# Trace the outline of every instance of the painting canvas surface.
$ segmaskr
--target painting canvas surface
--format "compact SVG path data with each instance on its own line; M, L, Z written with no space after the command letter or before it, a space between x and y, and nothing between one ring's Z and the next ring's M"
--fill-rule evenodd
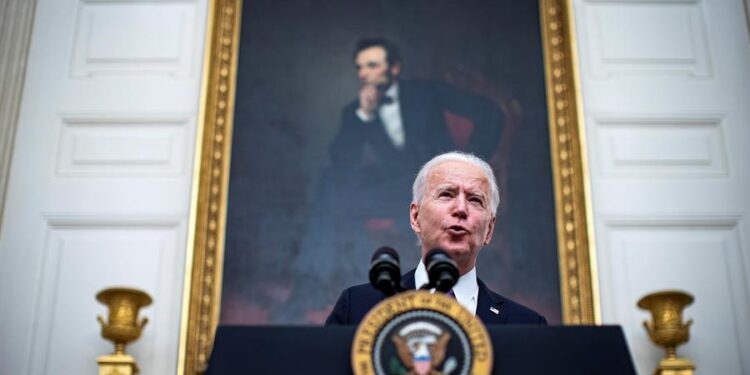
M404 273L418 265L419 249L408 223L411 184L420 164L439 152L455 149L475 153L491 163L500 184L501 200L493 242L482 250L477 263L478 276L494 291L540 311L553 324L561 321L558 257L544 72L538 4L533 1L425 1L302 1L252 0L243 5L227 218L221 313L221 324L321 324L344 288L366 282L370 256L380 245L398 249ZM365 136L345 137L347 110L357 98L359 87L353 54L356 43L366 37L384 37L398 45L401 55L400 102L407 147L391 149L382 129Z

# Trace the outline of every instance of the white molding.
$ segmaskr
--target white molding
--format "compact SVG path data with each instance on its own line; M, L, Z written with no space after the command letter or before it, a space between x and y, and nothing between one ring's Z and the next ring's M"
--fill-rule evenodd
M647 3L658 4L662 3L666 4L681 3L689 4L693 3L698 3L702 0L583 0L587 3L613 3L622 4L643 3Z
M1 221L10 170L11 158L21 101L35 8L37 0L6 0L0 3L0 219Z
M639 76L685 76L689 79L705 80L714 78L713 61L703 7L700 1L664 0L657 1L640 0L636 1L586 1L586 8L581 12L582 44L588 50L591 78L604 79ZM670 31L672 33L647 33L616 21L627 18L640 18L640 27L652 30ZM673 21L666 28L662 25L668 21Z
M94 300L94 293L116 281L147 288L156 301L146 312L154 318L139 341L129 348L145 374L174 374L178 363L179 319L170 319L180 314L186 252L195 132L198 124L203 51L209 2L205 0L37 0L16 132L0 239L0 374L37 375L62 372L81 374L96 371L95 358L113 349L100 335L95 317L107 309ZM91 64L91 78L70 77L80 8L95 12L95 33L89 46L92 58L113 57L124 61ZM79 163L65 175L58 172L61 132L68 130L84 142L75 155ZM55 265L55 241L63 241L59 272ZM5 12L6 2L0 0L0 19L20 16ZM134 61L165 57L178 57L179 62ZM168 35L151 35L164 30Z
M58 330L65 329L65 325L55 321L56 311L61 303L95 306L100 315L105 315L107 309L95 302L93 293L111 285L126 285L143 289L154 298L154 304L140 314L155 322L179 312L180 292L182 285L168 275L176 264L183 264L181 231L187 223L183 217L174 215L124 215L116 213L94 215L49 213L43 215L47 225L44 242L45 257L36 278L39 289L36 296L31 346L32 350L28 360L29 373L33 375L56 373L49 368L49 362L62 361L70 365L93 361L94 356L111 351L111 344L98 336L98 327L91 316L92 324L81 332L80 338L72 342L83 358L70 359L69 353L63 355L63 360L58 356L67 350L50 347ZM118 264L110 265L111 270L117 270L119 275L113 277L120 281L110 283L104 280L114 276L101 273L102 269L80 269L80 274L72 279L91 287L91 279L98 280L89 300L59 301L63 276L71 280L69 273L64 273L62 267L64 249L68 236L73 238L88 233L88 238L111 242L119 237L131 241L141 235L142 240L150 239L151 244L158 249L159 254L151 254L151 258L142 256L129 259L135 263L156 259L156 273L138 269L124 269ZM177 333L177 326L173 325L168 329L153 332L154 326L150 325L152 329L147 329L137 344L129 348L129 352L142 359L156 348L172 343L172 336ZM149 361L148 365L162 366L161 370L151 369L156 374L171 364L160 361ZM110 237L93 234L97 232L110 232ZM112 249L102 248L100 253L106 253ZM171 326L160 323L157 327L164 328ZM122 236L130 231L134 235ZM49 357L56 352L58 357ZM146 285L150 277L150 287ZM67 293L77 293L74 289ZM106 268L107 264L98 264Z
M130 113L61 113L62 126L58 140L58 156L55 170L57 177L181 177L187 169L185 154L190 152L191 138L188 132L194 117L187 114L175 113L140 113L135 111Z
M619 228L625 229L630 227L637 228L649 227L654 228L685 227L702 228L733 228L738 226L740 222L745 216L745 212L726 213L726 212L711 214L692 212L684 212L679 215L617 215L601 213L597 217L602 223L608 227Z
M42 214L42 216L50 228L103 227L127 227L134 228L157 227L174 227L180 225L185 219L183 214L165 215L143 215L137 214L129 215L125 215L121 213L77 214L57 213L48 212Z
M641 367L646 363L656 363L663 353L651 344L639 323L647 318L647 313L636 308L635 303L643 294L663 289L682 289L697 296L695 303L686 310L686 319L695 318L697 326L692 327L692 336L715 341L710 332L732 332L736 341L712 342L715 346L710 350L694 339L680 351L685 355L697 361L712 362L710 368L721 366L734 369L730 373L741 373L745 365L742 353L750 349L750 325L745 318L750 311L747 257L742 254L747 245L743 241L742 228L743 214L738 213L729 215L641 216L600 216L598 222L601 271L609 274L602 286L606 296L618 296L618 300L607 301L604 311L606 322L622 324L637 363ZM712 314L720 312L724 320L714 321ZM720 353L723 357L720 364L715 357Z
M133 75L148 76L159 75L171 78L190 78L195 70L195 46L194 42L196 26L200 21L197 16L198 4L194 1L94 1L89 0L79 2L76 17L74 38L69 73L71 79L89 79L101 76L112 76ZM144 25L153 29L130 28L125 25L135 22L142 22L146 18ZM143 7L152 7L146 12ZM127 17L133 18L129 23ZM111 44L117 43L116 47Z
M589 123L593 131L591 135L598 140L591 146L598 148L599 160L596 166L600 169L602 177L649 178L727 178L730 174L723 121L726 114L718 113L682 113L678 114L591 114ZM639 146L633 151L633 145Z

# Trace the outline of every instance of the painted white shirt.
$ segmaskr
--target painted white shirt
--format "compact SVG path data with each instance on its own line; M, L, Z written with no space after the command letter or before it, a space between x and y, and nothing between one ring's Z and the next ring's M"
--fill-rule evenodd
M460 277L453 289L457 302L466 308L470 312L476 316L476 310L478 298L478 284L476 274L476 266L467 273ZM415 283L416 289L429 282L429 278L425 266L421 259L415 271Z
M397 83L393 83L383 95L392 98L392 102L382 104L378 107L377 111L386 132L394 146L399 149L403 149L405 142L405 134L401 114L399 98L399 91ZM366 115L363 111L357 108L356 115L364 122L370 122L374 121L375 117Z

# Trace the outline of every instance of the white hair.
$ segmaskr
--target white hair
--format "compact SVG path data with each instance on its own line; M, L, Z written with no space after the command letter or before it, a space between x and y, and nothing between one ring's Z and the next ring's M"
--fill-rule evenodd
M477 166L482 171L490 186L490 207L492 215L495 216L500 202L499 191L493 171L489 164L475 155L458 151L452 151L436 156L423 165L417 175L413 184L412 193L413 194L412 201L416 204L421 204L425 194L427 178L433 168L445 162L465 162Z

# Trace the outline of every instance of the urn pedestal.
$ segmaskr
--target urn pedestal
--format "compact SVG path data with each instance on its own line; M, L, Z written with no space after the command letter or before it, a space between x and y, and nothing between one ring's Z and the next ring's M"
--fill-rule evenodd
M677 356L676 349L680 344L686 343L689 339L689 328L692 324L692 319L683 324L682 310L693 302L694 298L690 294L680 291L669 290L653 293L645 296L638 301L638 307L650 311L652 315L652 321L644 321L644 326L648 333L651 340L656 344L665 348L666 356L660 361L654 375L694 375L695 364L689 359Z
M101 290L96 296L97 300L106 305L109 311L107 322L100 316L96 317L102 327L102 337L114 343L114 353L98 357L97 361L99 365L99 375L133 375L139 372L137 364L133 357L125 353L126 345L138 339L148 321L145 317L138 321L138 312L142 307L150 305L153 299L144 292L136 289L120 287Z

